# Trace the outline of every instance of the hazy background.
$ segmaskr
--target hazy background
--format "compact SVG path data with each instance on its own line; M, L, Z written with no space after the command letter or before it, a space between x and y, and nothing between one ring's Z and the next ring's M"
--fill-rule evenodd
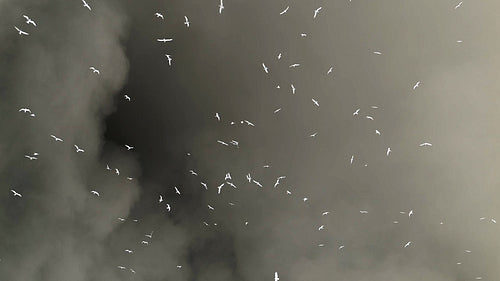
M499 178L500 159L499 66L500 3L496 1L466 1L456 10L457 1L225 1L222 14L218 13L219 1L87 1L93 10L84 9L81 1L0 1L0 279L16 281L103 280L272 280L276 270L282 280L475 280L497 280L500 275L499 227L490 219L500 219ZM237 190L225 184L220 195L216 191L229 171ZM239 141L239 147L220 145L217 141ZM23 13L36 21L37 27L25 24ZM24 106L31 109L35 118L17 111ZM264 187L245 181L248 173ZM13 25L29 32L29 36L18 35ZM23 198L13 197L10 188L22 193ZM173 42L159 43L156 38L173 38ZM100 76L89 71L90 65L100 69ZM41 154L32 162L23 155ZM50 134L63 138L64 142L54 142ZM154 16L155 11L164 14L164 21ZM86 150L76 154L74 143ZM90 194L91 189L101 192L99 198ZM170 67L164 54L173 55ZM278 176L287 176L274 188ZM183 25L185 14L192 26ZM269 67L269 74L263 72L262 63ZM323 8L313 20L315 8ZM124 143L136 147L127 152ZM433 147L418 147L428 141ZM243 119L256 125L240 124ZM289 5L287 14L278 14ZM158 203L160 193L166 201ZM319 108L310 99L319 100Z

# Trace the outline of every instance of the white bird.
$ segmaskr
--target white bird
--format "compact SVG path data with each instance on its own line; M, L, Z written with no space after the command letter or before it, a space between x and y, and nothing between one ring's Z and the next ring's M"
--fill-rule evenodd
M320 243L322 244L318 244L318 247L324 247L324 244Z
M91 12L91 7L89 6L85 0L82 0L83 4L84 7L89 9Z
M328 211L326 211L322 213L322 216L328 215L330 212Z
M305 202L309 200L307 199L309 198L305 197L303 198L303 202Z
M371 116L366 116L366 119L373 120L375 119Z
M239 145L238 141L232 140L231 139L230 144L231 144L238 147L239 149Z
M175 266L179 269L183 267L180 265Z
M133 254L133 251L128 249L125 249L124 251L131 254L132 252Z
M215 209L211 206L207 204L208 208L208 209L213 210Z
M386 153L386 154L388 157L391 151L391 148L389 147L388 146Z
M147 237L151 239L153 235L153 231L154 232L153 230L150 234L145 234L145 237Z
M174 40L171 38L158 38L157 41L160 42L170 42Z
M317 18L316 17L321 9L323 8L321 7L320 7L316 9L315 8L313 18Z
M270 168L270 165L263 165L263 168Z
M408 217L412 217L410 216L413 215L413 210L410 210L408 214Z
M246 178L250 183L252 179L250 173L246 175Z
M262 66L265 72L268 73L269 73L268 70L267 66L263 63L262 62Z
M106 164L106 168L107 170L111 170L111 169L108 164Z
M407 242L404 246L404 248L408 247L412 242L413 241L411 241Z
M311 99L314 104L319 107L319 102L313 98L314 99Z
M463 2L460 2L453 8L456 9L460 7L462 7L460 6L464 3Z
M394 224L398 224L400 222L396 221L393 221Z
M358 211L363 214L367 214L368 212L369 211L361 210L362 211Z
M359 107L354 113L353 111L353 116L358 115L360 110Z
M288 5L284 10L280 12L280 15L282 15L286 13L288 11L289 7Z
M156 11L155 16L158 18L164 19L164 17L161 13L157 12Z
M318 231L323 230L324 230L324 225L321 225L318 229Z
M228 185L234 188L238 188L231 182L226 182Z
M131 101L130 95L129 97L127 94L126 95L125 93L124 97L126 100Z
M374 109L378 109L378 106L369 106Z
M282 53L279 53L277 57L278 60L280 60L282 56Z
M247 120L244 120L244 123L245 121L247 125L252 126L254 127L255 125Z
M295 94L296 90L295 86L292 84L291 83L292 94Z
M120 173L118 169L116 167L115 169L115 173L118 175L120 175Z
M208 190L207 184L203 182L200 182L201 185L207 190Z
M308 35L305 33L301 33L301 35L300 33L301 37L306 37Z
M218 191L218 194L222 193L221 192L221 190L224 185L224 183L223 183L217 187Z
M22 195L14 190L13 189L9 190L12 192L14 197L16 196L21 197L22 197Z
M84 150L80 148L76 145L73 146L76 148L76 152L78 153L79 152L84 152Z
M129 145L125 144L125 148L126 146L127 150L131 150L135 148L134 147Z
M377 135L381 135L380 130L379 132L376 128L375 132Z
M350 159L350 164L354 163L353 162L354 156L352 155Z
M26 155L24 156L30 160L37 160L37 157Z
M425 142L419 145L420 147L427 146L432 146L432 144L427 142Z
M342 245L337 248L340 250L342 249L346 246Z
M230 146L228 144L220 140L217 140L217 142L223 145L228 146Z
M318 134L316 131L315 133L309 135L310 137L314 137Z
M131 268L128 269L134 274L137 272Z
M252 180L257 186L262 187L263 187L261 183L255 180Z
M281 176L279 177L278 177L274 185L274 189L275 188L280 184L280 180L283 179L287 178L285 177L287 176Z
M99 76L100 72L100 71L93 66L92 66L88 68L94 72L92 73L97 73Z
M122 270L125 270L127 268L123 266L118 266L116 267Z
M230 172L226 173L224 181L225 180L228 181L226 180L231 180L232 179L230 173L228 173Z
M26 20L26 24L34 24L32 25L37 26L35 22L36 21L34 21L27 16L28 15L23 15L23 16Z
M223 9L224 9L223 0L220 0L219 9L219 14L221 14Z
M219 122L220 120L220 116L218 112L215 113L215 117Z
M171 207L170 204L167 203L166 206L167 211L170 212L171 211Z
M413 90L414 90L420 86L421 81L417 81L415 85L413 86Z
M18 31L19 35L28 35L30 34L26 32L21 30L16 26L14 26L17 31Z
M327 75L331 73L333 71L333 67L330 67L327 72Z
M379 55L383 54L382 53L378 51L374 51L373 53Z
M466 253L471 253L471 251L469 250L465 250Z
M174 185L175 192L180 195L181 193L177 187L175 186Z
M93 190L90 192L94 195L98 196L99 197L100 196L99 192L98 192L94 190Z
M185 20L184 24L189 28L190 24L190 23L187 16L184 16Z
M164 55L168 58L167 59L169 66L171 66L172 60L173 60L171 56L172 55L166 54Z
M293 64L288 67L290 68L294 68L300 66L300 64L296 63Z
M281 108L279 108L273 111L274 114L275 112L275 114L279 112L280 110L281 112Z
M149 245L149 242L147 241L143 241L145 240L141 241L141 244Z
M159 203L163 202L164 200L163 201L163 196L161 195L159 195Z
M22 108L18 110L20 111L19 112L27 113L31 113L31 110L28 108Z
M279 281L279 277L277 272L275 272L274 277L274 281Z
M191 170L189 172L193 175L197 176L198 175L195 171Z
M122 222L126 220L125 219L120 217L116 218Z
M496 224L497 223L495 219L492 218L491 221Z
M291 195L291 193L288 189L286 192L286 194Z

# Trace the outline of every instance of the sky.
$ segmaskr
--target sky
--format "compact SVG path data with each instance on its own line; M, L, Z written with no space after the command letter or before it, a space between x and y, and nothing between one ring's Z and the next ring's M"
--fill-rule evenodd
M500 83L498 79L500 39L499 2L494 0L474 1L347 1L257 1L224 0L221 14L218 1L88 0L89 9L79 0L0 0L0 271L0 280L25 281L172 280L185 281L273 280L277 271L280 281L319 280L441 280L445 281L498 280L500 259L500 180L497 174L500 167ZM37 24L26 24L25 14ZM157 42L162 38L172 38L172 42ZM19 34L15 27L29 34Z

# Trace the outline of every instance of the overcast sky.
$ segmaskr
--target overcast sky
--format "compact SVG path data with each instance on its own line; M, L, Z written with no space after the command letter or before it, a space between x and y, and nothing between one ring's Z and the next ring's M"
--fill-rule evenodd
M102 280L179 281L273 280L276 271L281 281L326 280L441 280L445 281L498 280L500 273L500 182L497 174L500 167L500 83L498 79L500 40L500 2L494 0L474 1L389 0L371 1L257 1L226 0L221 14L218 1L164 1L88 0L91 11L79 0L0 0L0 271L0 281L98 281ZM36 22L36 26L26 23L25 15ZM157 42L158 38L172 38L172 42ZM33 114L20 112L20 108L29 108ZM14 26L28 33L19 35ZM183 24L186 15L191 26ZM74 144L85 151L77 153Z

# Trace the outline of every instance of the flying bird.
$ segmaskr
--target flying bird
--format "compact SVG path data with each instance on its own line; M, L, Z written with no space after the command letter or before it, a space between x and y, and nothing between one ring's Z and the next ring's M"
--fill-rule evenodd
M82 152L83 154L84 150L80 148L76 145L73 146L76 148L76 152L79 153L77 152Z
M203 182L200 182L201 185L207 190L208 190L207 184Z
M18 31L19 35L29 35L29 33L28 33L24 31L23 31L16 26L14 26L17 31Z
M145 240L141 241L141 244L149 245L149 242L147 241L143 241Z
M292 94L295 94L296 90L295 86L292 84L291 83Z
M163 202L164 200L163 201L163 196L161 195L159 195L159 203Z
M373 120L375 119L371 116L366 116L366 119Z
M328 215L330 212L328 211L326 211L322 213L322 216Z
M275 272L274 277L274 281L279 281L279 277L277 272Z
M324 230L324 225L321 225L318 229L318 231Z
M218 112L215 113L215 118L219 121L220 121L220 117Z
M93 66L92 66L88 68L94 72L92 73L97 73L99 76L100 72L100 71Z
M208 209L213 210L215 209L210 205L207 204L208 208Z
M333 67L330 67L327 72L327 75L331 73L333 71Z
M362 210L358 212L362 213L360 214L367 214L368 212L369 211Z
M132 252L133 254L133 251L128 249L125 249L124 251L131 254Z
M254 127L255 125L251 122L247 121L249 120L244 120L244 121L247 125L252 126Z
M360 110L359 107L354 113L353 111L353 116L358 115Z
M313 18L316 18L319 12L322 8L323 7L320 7L316 9L315 8Z
M408 215L410 218L412 214L413 216L413 210L410 210L408 214Z
M378 51L374 51L373 53L377 55L381 55L382 53Z
M458 9L460 7L462 7L460 6L464 3L462 1L458 3L454 8L454 9Z
M175 186L174 185L175 192L180 195L181 193L177 187Z
M426 146L432 146L432 144L427 142L423 142L425 143L421 143L419 146L421 147Z
M83 6L89 10L90 11L91 11L91 7L89 6L85 0L82 0L83 4Z
M145 234L145 237L147 237L151 239L153 235L153 231L154 232L153 230L150 234Z
M314 137L319 133L316 132L310 135L308 136L310 137Z
M126 100L131 101L131 98L126 94L125 93L124 97Z
M265 72L268 73L269 73L268 70L267 66L263 63L262 62L262 66Z
M35 26L35 27L37 26L35 22L36 21L34 21L27 16L28 15L23 15L23 16L26 20L26 24L31 24Z
M22 108L18 110L20 111L19 112L27 113L31 113L31 110L28 108Z
M226 173L224 181L225 180L231 180L232 179L230 173Z
M160 42L170 42L174 40L171 38L158 38L157 41Z
M173 60L171 56L172 55L166 54L164 55L168 58L167 59L169 66L171 66L172 60Z
M220 140L217 140L217 142L223 145L228 146L230 146L228 144Z
M282 56L282 53L279 53L277 57L278 60L280 60Z
M380 130L379 132L376 128L375 132L377 135L381 135Z
M14 197L17 196L18 197L22 197L22 195L14 190L13 189L9 190L12 192Z
M413 86L413 90L414 90L420 86L421 82L422 81L417 81L415 85Z
M289 6L287 6L284 10L280 12L280 15L282 15L286 13L289 9Z
M95 195L99 197L100 196L99 192L98 192L94 190L91 190L93 191L89 191L94 195Z
M120 171L116 168L115 169L115 173L118 175L120 175Z
M280 184L280 180L283 179L287 178L285 177L287 176L281 176L279 177L278 177L274 185L274 189L275 188Z
M388 157L391 151L391 148L389 147L388 146L386 153L386 154Z
M184 16L185 20L184 24L189 28L190 24L190 23L187 16Z
M26 155L24 156L30 160L37 160L37 157Z
M161 18L163 21L164 17L161 13L157 12L156 11L155 15L157 18Z
M255 180L252 180L256 185L262 188L263 187L261 183Z
M274 114L275 112L275 114L279 112L280 110L281 112L281 108L279 108L273 111Z
M404 248L408 247L412 242L413 241L411 241L407 242L404 246Z
M118 266L116 267L122 270L125 270L127 268L123 266Z
M131 150L135 148L134 147L129 145L125 144L125 148L126 146L127 150Z
M313 98L314 99L311 99L314 104L319 107L319 102Z
M166 206L167 211L170 212L171 211L171 207L170 204L167 203Z
M224 9L223 0L220 0L219 9L219 14L221 14L223 9Z
M296 63L292 64L288 67L290 68L294 68L300 66L300 64Z
M223 183L217 187L218 191L218 194L222 193L221 192L221 190L224 185L224 183Z
M342 245L337 248L340 250L342 249L346 246Z
M50 137L51 137L56 141L63 142L63 140L62 139L57 137L54 135L50 135Z

